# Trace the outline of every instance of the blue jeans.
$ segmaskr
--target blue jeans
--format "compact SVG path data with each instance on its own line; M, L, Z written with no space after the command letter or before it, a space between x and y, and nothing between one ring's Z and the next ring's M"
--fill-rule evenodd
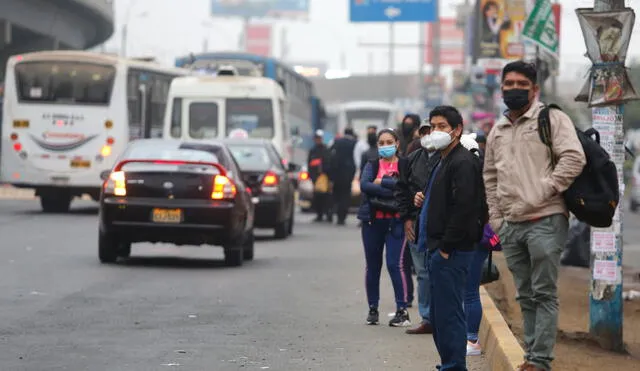
M443 258L438 250L433 253L430 259L429 270L431 290L430 315L433 328L433 336L435 344L441 359L440 371L467 371L466 362L467 327L464 306L464 299L470 262L474 255L473 251L462 251L454 250L447 259Z
M395 295L396 309L406 309L408 297L408 280L412 279L403 269L404 263L402 258L406 247L404 240L404 223L397 218L390 219L375 219L370 222L363 222L361 230L366 262L366 289L369 307L378 307L380 296L380 278L386 244L386 257L387 269L390 275Z
M470 262L464 303L467 325L467 340L474 342L478 342L478 334L482 316L482 307L480 299L480 294L479 290L482 273L482 269L488 256L489 252L486 248L478 246L475 251Z
M430 323L429 305L430 299L429 272L428 274L428 251L418 251L418 244L408 241L409 248L411 253L411 256L417 277L417 287L418 309L420 315L423 323Z

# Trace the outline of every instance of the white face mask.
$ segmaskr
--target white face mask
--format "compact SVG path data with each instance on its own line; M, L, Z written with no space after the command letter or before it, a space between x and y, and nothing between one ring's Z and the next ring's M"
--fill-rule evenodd
M432 143L430 135L424 135L420 140L421 146L426 150L430 152L435 151L435 148Z
M430 135L432 144L436 150L440 150L444 149L451 144L452 141L451 132L450 133L439 131L433 131Z

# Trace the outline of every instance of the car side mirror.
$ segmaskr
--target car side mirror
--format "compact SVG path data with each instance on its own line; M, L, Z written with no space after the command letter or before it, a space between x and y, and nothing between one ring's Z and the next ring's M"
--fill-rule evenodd
M293 163L289 163L288 166L288 171L291 172L296 172L300 171L302 167L300 165Z
M105 170L100 173L100 178L103 180L107 180L109 177L111 173L111 170Z

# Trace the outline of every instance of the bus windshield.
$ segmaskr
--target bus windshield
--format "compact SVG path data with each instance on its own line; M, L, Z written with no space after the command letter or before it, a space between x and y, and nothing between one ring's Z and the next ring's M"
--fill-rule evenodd
M228 98L226 101L226 132L225 137L229 135L234 129L244 129L249 133L249 137L254 138L272 139L274 136L274 118L273 107L271 99L238 99Z
M67 61L46 61L42 62L22 62L15 66L16 81L19 100L23 102L62 104L108 105L110 101L116 70L113 66Z
M366 137L364 135L368 126L376 126L378 130L388 126L390 112L381 110L352 110L346 112L347 126L352 128L357 135L361 137Z

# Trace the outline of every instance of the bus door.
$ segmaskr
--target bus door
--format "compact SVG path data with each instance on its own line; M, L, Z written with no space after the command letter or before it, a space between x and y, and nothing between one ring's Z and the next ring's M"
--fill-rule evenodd
M140 128L141 131L140 134L142 138L150 138L152 125L151 120L152 116L151 115L152 103L151 105L152 90L151 86L144 84L140 84L138 91L138 99L140 103L139 107L140 111L140 115L139 115L141 123Z

